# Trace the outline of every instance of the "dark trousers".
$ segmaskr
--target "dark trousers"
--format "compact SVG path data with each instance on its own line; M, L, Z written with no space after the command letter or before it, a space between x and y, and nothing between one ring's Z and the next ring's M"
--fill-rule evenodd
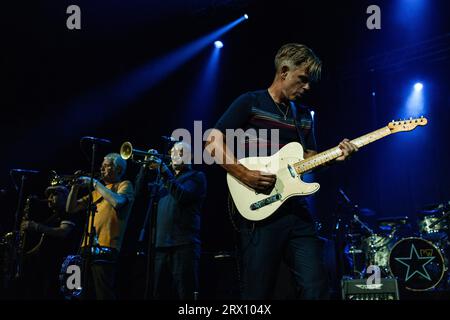
M155 258L154 289L154 299L161 299L194 300L194 292L198 292L198 276L200 253L200 245L193 244L169 247L157 248Z
M269 220L255 223L247 221L241 222L240 233L240 259L242 290L242 298L251 300L268 299L273 298L278 271L282 258L286 262L293 274L295 280L299 298L306 299L329 299L328 279L323 257L323 243L316 233L315 226L306 209L294 212L276 212Z
M116 268L117 269L116 263L108 262L95 262L91 264L90 271L90 277L88 285L89 291L88 295L88 299L103 300L116 300L115 287Z
M118 260L118 251L114 249L110 252L105 254L95 255L91 256L91 260L88 267L88 278L87 289L84 295L84 299L107 300L114 300L117 298L115 290L115 286Z

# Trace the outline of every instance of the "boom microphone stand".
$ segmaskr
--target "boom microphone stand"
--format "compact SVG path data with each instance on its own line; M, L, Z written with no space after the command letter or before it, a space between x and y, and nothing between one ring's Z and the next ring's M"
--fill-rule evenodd
M31 170L17 169L13 169L9 172L18 191L18 202L17 207L14 218L13 242L12 251L13 249L12 256L13 256L11 268L11 273L8 278L8 281L14 280L18 280L22 275L22 264L23 252L21 235L20 226L24 212L24 200L25 184L28 175L40 173L37 171ZM20 174L21 179L20 186L21 187L17 187L16 183L13 176L14 172Z
M145 238L145 231L149 230L148 238L146 272L146 277L144 299L153 299L154 297L153 291L154 285L154 279L156 248L156 233L157 211L157 207L159 200L159 190L162 182L161 169L162 163L157 171L157 174L154 182L148 184L150 191L150 195L145 219L143 227L141 231L139 240L142 244Z
M86 215L86 220L83 240L85 249L82 252L82 257L84 258L83 279L83 286L85 294L89 284L89 280L90 268L92 261L92 257L94 246L98 246L96 239L97 237L94 222L96 210L96 206L93 202L93 198L92 194L94 190L94 182L95 164L97 148L98 144L107 144L112 143L108 140L91 137L83 137L80 141L91 141L92 145L91 165L90 176L88 199L88 203Z
M156 245L157 229L156 231L157 219L157 207L159 200L159 192L162 185L162 166L170 144L165 142L162 154L158 155L161 161L158 168L155 180L151 183L149 183L150 195L149 202L143 227L141 231L139 241L142 243L145 237L145 230L148 230L147 262L146 273L146 282L145 286L144 299L154 299L155 269Z

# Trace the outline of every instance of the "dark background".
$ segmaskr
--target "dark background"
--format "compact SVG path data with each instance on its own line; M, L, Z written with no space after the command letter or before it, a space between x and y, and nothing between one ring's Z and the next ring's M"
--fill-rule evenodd
M426 205L450 200L449 133L447 126L450 116L449 64L450 34L447 1L402 0L380 1L182 1L44 1L5 3L2 20L1 79L1 120L2 153L0 163L1 212L0 229L2 233L11 230L17 196L8 171L13 168L36 169L43 173L29 179L27 192L43 195L49 169L64 174L90 169L88 157L80 150L81 136L97 136L113 140L113 146L100 147L97 168L105 152L118 152L123 141L130 141L139 149L162 148L161 135L170 135L175 128L191 128L194 120L202 120L204 130L211 127L233 100L243 92L269 87L273 77L273 58L279 47L288 42L303 43L312 48L323 61L323 77L306 101L315 110L316 132L320 151L335 145L345 137L354 138L386 125L390 120L420 116L407 110L405 104L414 82L423 81L425 106L422 114L430 121L427 126L408 133L397 134L370 145L362 150L350 161L317 174L315 178L321 185L321 190L310 200L315 216L323 225L323 234L329 238L338 197L338 188L342 188L355 203L375 211L377 215L367 220L390 216L408 216L415 222L417 212ZM246 12L250 18L220 38L224 43L219 56L215 81L208 86L197 86L196 81L206 66L213 47L209 45L191 59L160 79L151 79L147 88L144 81L139 83L141 90L133 91L135 83L126 81L130 74L206 34L240 17ZM223 169L216 167L198 167L207 173L209 188L202 219L203 248L206 255L219 251L232 251L234 247L232 227L226 209L227 193ZM132 256L144 212L138 207L131 218L123 253ZM66 9L71 3L81 7L81 30L68 30ZM367 6L377 4L381 9L381 30L367 30ZM129 162L128 177L133 180L138 169ZM215 92L209 100L202 101L203 92ZM84 153L91 151L87 143Z

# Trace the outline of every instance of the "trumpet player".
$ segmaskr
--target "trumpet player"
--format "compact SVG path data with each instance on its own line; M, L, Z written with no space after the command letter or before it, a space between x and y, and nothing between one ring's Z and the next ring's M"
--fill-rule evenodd
M126 162L118 153L110 153L104 157L101 168L101 179L103 183L96 179L93 180L92 200L96 208L93 224L94 230L90 230L91 222L89 220L89 234L95 233L93 249L91 262L86 273L89 276L85 299L111 300L116 298L115 289L115 281L118 258L122 243L131 207L134 200L134 190L131 182L123 179L126 169ZM70 191L67 203L67 213L79 212L87 209L89 200L88 195L78 199L79 188L89 186L91 178L83 176L77 179ZM88 240L84 237L81 247L82 251L87 249Z
M163 186L159 192L160 196L157 209L155 254L154 295L155 299L168 299L191 300L195 298L195 292L198 292L198 288L200 249L200 213L206 194L206 179L203 172L192 169L191 162L191 146L184 142L177 142L171 149L171 164L168 166L158 159L154 160L160 168L163 181Z

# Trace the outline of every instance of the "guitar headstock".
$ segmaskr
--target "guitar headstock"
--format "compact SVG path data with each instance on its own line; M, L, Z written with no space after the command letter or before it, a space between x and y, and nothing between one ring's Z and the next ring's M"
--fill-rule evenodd
M405 120L393 121L388 124L388 127L391 131L393 133L405 131L409 131L413 130L418 126L425 126L427 123L427 119L422 116L419 118L411 118L407 120Z

